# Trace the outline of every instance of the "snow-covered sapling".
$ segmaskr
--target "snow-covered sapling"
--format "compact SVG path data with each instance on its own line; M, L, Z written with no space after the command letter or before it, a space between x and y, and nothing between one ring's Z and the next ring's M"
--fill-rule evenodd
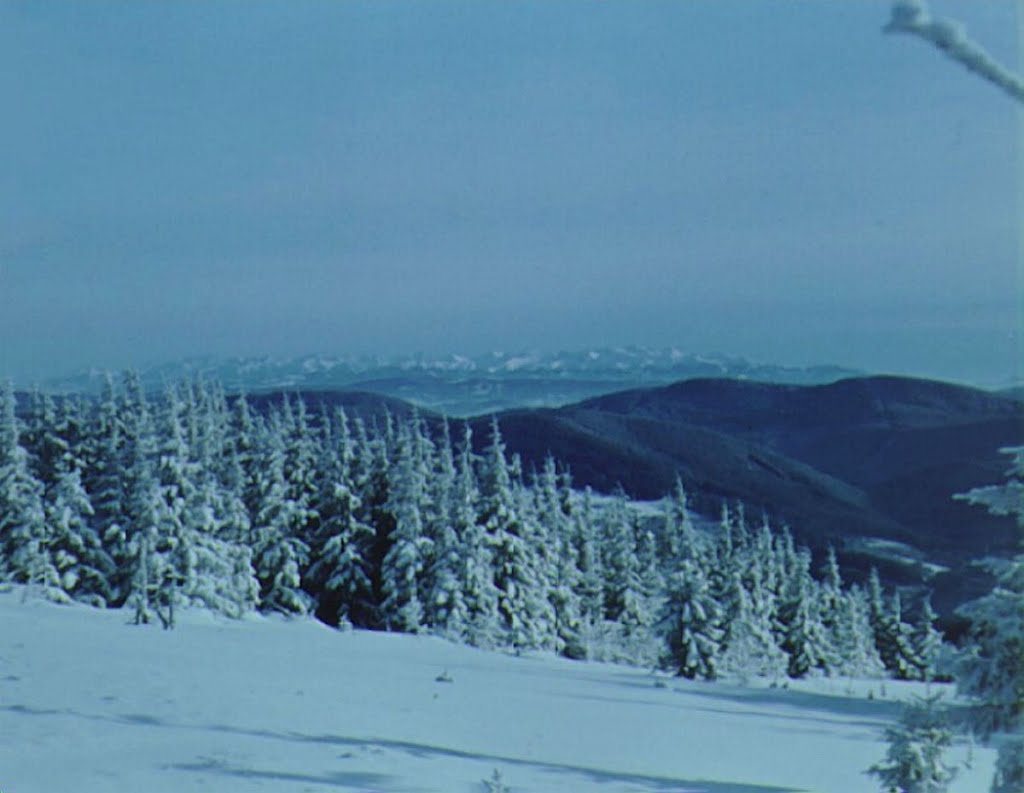
M885 735L889 745L885 761L871 767L867 772L880 780L886 793L945 793L957 770L943 763L942 755L952 742L953 735L944 709L939 706L940 693L922 698L916 698L904 708L899 724L886 728Z

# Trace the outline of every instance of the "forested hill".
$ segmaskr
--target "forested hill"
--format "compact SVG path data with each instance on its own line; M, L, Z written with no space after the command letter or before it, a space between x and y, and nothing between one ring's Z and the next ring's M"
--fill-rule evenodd
M1024 403L1005 396L940 382L898 377L852 378L821 386L778 385L726 379L693 379L664 387L626 391L554 410L513 411L498 416L509 447L533 465L549 452L571 466L576 483L608 491L620 486L633 497L654 498L669 489L678 474L700 510L713 513L722 500L744 502L750 515L764 512L791 525L800 539L818 549L831 542L844 549L844 557L862 568L878 563L892 580L926 581L946 608L986 586L969 562L985 554L1007 552L1012 546L1012 523L953 500L951 495L1003 478L1006 462L997 449L1024 441ZM874 542L873 538L906 543L910 549ZM944 573L922 564L925 560L950 568Z

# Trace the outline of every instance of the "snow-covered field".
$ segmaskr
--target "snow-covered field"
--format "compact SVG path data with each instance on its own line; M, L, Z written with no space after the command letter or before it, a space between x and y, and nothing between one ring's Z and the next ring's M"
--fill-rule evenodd
M496 768L515 793L543 793L547 791L761 793L788 791L847 793L879 790L862 771L885 755L880 729L898 715L898 699L923 690L922 685L886 683L883 697L878 681L813 680L792 684L789 689L684 681L631 668L537 656L517 657L456 646L435 638L363 632L337 632L314 621L254 617L238 622L197 612L185 613L176 631L129 625L128 613L26 600L18 589L0 594L0 789L5 793L186 793L190 791L424 791L479 793ZM971 768L962 770L950 793L983 793L991 780L993 753L976 747ZM963 763L969 752L960 744L948 759Z

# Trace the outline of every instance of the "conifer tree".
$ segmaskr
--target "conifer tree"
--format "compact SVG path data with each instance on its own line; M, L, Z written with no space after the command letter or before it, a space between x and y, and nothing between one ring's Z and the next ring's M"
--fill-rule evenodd
M461 562L457 569L462 588L466 612L465 638L470 644L483 647L493 647L499 643L499 616L498 609L499 593L494 581L492 551L486 529L479 517L480 495L475 469L472 447L472 431L467 423L464 430L456 461L457 472L452 513L454 531L462 539Z
M688 497L681 480L677 475L672 495L666 497L664 510L665 518L661 535L658 544L658 553L668 567L676 567L683 561L691 556L695 542L693 529L688 507Z
M308 546L315 532L319 518L315 508L319 488L315 479L317 456L311 428L304 399L300 396L293 401L285 396L280 412L276 411L272 416L273 431L282 436L284 459L285 497L288 501L291 514L291 530L295 538Z
M383 598L381 608L385 629L416 633L423 627L423 608L421 594L422 578L426 563L429 541L424 535L422 510L426 497L426 475L416 436L420 432L417 423L405 424L399 429L397 439L397 461L390 471L389 510L393 516L394 528L389 538L389 546L382 563L381 577Z
M625 493L620 489L602 516L602 565L605 575L605 613L608 619L619 622L627 632L648 624L650 620L646 608L640 574L640 566L637 556L636 532L633 517L628 510Z
M81 476L77 467L58 472L56 482L50 490L45 507L46 519L49 528L53 564L57 573L61 590L73 599L100 607L106 606L111 596L109 581L114 569L114 562L104 549L97 533L90 524L94 511L81 481Z
M867 596L860 587L854 586L844 592L837 606L837 613L834 623L833 639L835 666L835 673L855 677L878 677L883 675L886 670L877 649L870 619L870 609Z
M945 764L942 758L944 752L952 743L952 733L945 714L938 704L941 694L917 699L905 707L899 723L884 730L889 745L885 761L870 768L869 773L879 778L884 791L902 793L944 793L955 776L955 769Z
M883 634L883 645L880 654L887 667L897 679L904 680L918 679L918 674L923 662L916 656L913 641L913 629L902 617L902 601L899 591L893 593L887 621L887 626Z
M374 538L374 530L359 519L359 498L345 481L334 481L330 498L321 501L323 520L321 531L326 538L322 543L307 574L307 591L315 593L318 598L317 617L331 625L365 625L375 622L377 611L366 556Z
M592 500L592 493L589 486L584 492L578 511L573 517L574 542L580 572L578 590L584 631L592 631L605 619L604 598L604 580L605 576L601 557L597 527Z
M462 573L463 534L466 523L458 517L457 472L447 419L442 425L442 434L438 447L429 489L427 528L427 535L432 547L426 578L425 613L426 622L441 635L460 640L465 638L468 620L468 612L464 594L465 582Z
M969 641L957 672L958 691L973 700L973 728L984 736L996 731L1004 731L1016 735L1001 746L1001 753L1015 751L1024 744L1019 735L1024 732L1024 642L1024 446L1002 449L1013 459L1003 484L976 488L958 497L972 504L983 506L992 514L1011 517L1016 524L1018 546L1016 554L1009 559L989 562L989 569L996 579L995 587L989 594L962 607L960 613L970 620ZM1021 761L1001 755L999 772L1004 779L1020 778ZM999 781L1004 788L1010 783Z
M110 592L110 605L122 605L127 594L127 580L124 575L127 569L124 473L127 462L123 421L119 408L119 397L112 377L108 372L104 377L100 399L84 430L82 461L82 482L93 510L92 523L107 553L113 562L114 568L107 582Z
M911 627L902 620L902 603L898 592L893 595L889 606L886 606L877 570L873 567L869 577L868 594L870 620L875 639L876 648L887 671L898 679L913 679L917 668L911 642Z
M942 634L936 627L937 615L932 607L929 597L925 597L921 605L919 616L912 629L910 641L913 662L916 667L914 678L930 682L936 676L936 665L942 644Z
M0 394L0 573L6 579L33 585L45 596L57 600L66 600L49 548L50 539L43 510L43 486L30 471L28 455L20 442L20 426L15 414L15 398L12 386L8 382Z
M717 604L710 595L707 579L700 568L691 562L684 562L679 571L670 578L663 621L668 649L663 660L666 665L675 670L678 675L692 679L699 678L711 680L717 678L722 636L721 617Z
M800 679L816 668L828 672L832 669L831 647L826 629L821 621L817 587L808 574L796 575L790 585L790 589L781 608L782 621L786 629L782 647L788 656L788 675Z
M586 654L582 632L581 606L579 593L580 579L570 502L560 489L560 476L554 459L548 454L541 472L535 479L533 490L536 502L536 518L543 535L537 539L546 551L542 556L543 574L548 582L548 594L554 621L552 628L555 650L570 657L581 658Z
M305 614L309 607L309 598L301 588L301 570L308 558L308 547L297 535L298 528L303 525L306 515L304 508L288 499L284 470L284 439L270 431L261 452L258 477L255 486L256 510L250 531L254 567L260 587L260 608L288 614Z
M768 602L768 594L760 584L759 573L755 572L750 591L744 584L739 571L734 571L732 577L732 590L731 601L736 604L736 609L728 623L719 665L721 672L744 679L753 675L776 679L787 674L789 664L786 653L777 645L773 631L771 607Z
M502 631L507 642L517 650L542 647L548 635L550 610L537 569L536 549L531 545L530 527L520 510L520 505L513 487L513 478L517 476L514 463L510 466L505 454L505 448L496 419L492 424L491 442L486 451L481 490L481 505L479 519L482 523L491 549L494 583L498 593L498 612Z
M27 452L31 471L36 480L45 488L55 483L59 472L64 468L65 458L69 451L69 445L59 427L56 404L51 396L36 389L30 395L27 421L21 435L21 444Z

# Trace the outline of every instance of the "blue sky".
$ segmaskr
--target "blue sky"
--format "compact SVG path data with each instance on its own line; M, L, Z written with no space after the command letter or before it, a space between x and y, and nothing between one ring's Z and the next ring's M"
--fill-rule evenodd
M911 37L882 35L890 4L865 0L573 0L162 2L1 2L0 7L0 151L0 376L25 381L93 366L116 368L199 354L395 353L574 348L617 344L669 345L790 364L823 362L993 384L1021 374L1021 123L1013 101ZM1017 64L1019 31L1014 2L935 1L933 12L958 18L1002 63Z

